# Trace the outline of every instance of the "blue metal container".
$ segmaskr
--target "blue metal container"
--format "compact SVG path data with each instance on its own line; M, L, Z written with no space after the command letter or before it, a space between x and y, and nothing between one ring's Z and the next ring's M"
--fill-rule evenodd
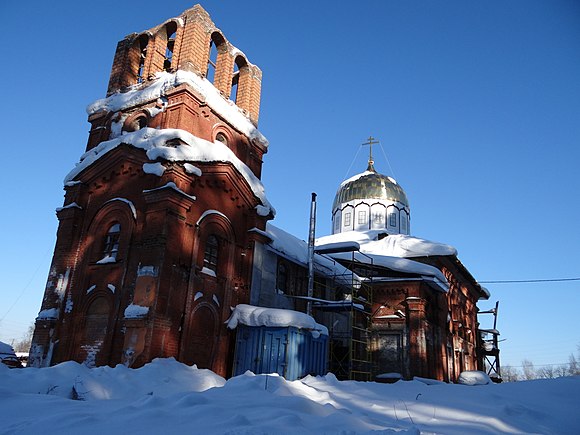
M308 375L323 375L327 373L328 344L328 336L324 335L314 338L310 331L292 327L252 327L244 325L238 325L237 330L233 372L234 376L240 375L249 370L256 374L267 373L277 373L288 380L296 380Z

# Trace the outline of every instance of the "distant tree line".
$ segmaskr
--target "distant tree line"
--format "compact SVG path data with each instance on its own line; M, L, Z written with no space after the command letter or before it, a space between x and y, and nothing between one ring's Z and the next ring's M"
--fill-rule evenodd
M533 362L527 359L522 360L520 367L507 365L501 367L501 377L504 382L510 382L526 380L543 379L551 379L566 376L580 375L580 345L578 345L577 351L577 355L570 354L568 363L559 365L541 365L536 368Z

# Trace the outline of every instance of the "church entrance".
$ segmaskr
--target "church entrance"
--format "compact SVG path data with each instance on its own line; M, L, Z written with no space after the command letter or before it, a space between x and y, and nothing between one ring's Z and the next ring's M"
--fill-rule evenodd
M184 344L184 362L189 365L196 364L198 368L212 368L216 346L218 329L217 324L217 317L214 310L209 304L201 303L192 311L186 337Z

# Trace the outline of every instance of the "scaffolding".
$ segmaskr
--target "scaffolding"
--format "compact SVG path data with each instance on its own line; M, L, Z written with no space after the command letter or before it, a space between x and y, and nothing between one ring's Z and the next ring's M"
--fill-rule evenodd
M360 252L356 244L350 247L343 246L336 248L320 248L315 251L319 254L340 253L350 253L348 260L342 262L350 276L341 278L340 285L334 286L334 300L313 300L312 306L313 310L329 313L329 338L330 344L329 369L338 379L368 381L372 380L371 326L372 316L372 274L363 271L371 272L372 268L372 258ZM365 257L365 262L357 261L357 256Z
M478 329L479 335L479 351L481 356L480 361L481 366L494 382L498 383L502 381L499 353L499 331L496 329L497 325L497 318L499 305L499 301L497 301L494 309L486 311L481 311L477 314L493 314L494 318L493 327L492 329Z

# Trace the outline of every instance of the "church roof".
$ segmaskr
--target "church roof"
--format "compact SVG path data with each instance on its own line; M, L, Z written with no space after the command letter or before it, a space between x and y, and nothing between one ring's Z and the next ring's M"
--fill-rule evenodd
M409 203L405 193L401 186L391 177L377 173L370 161L367 170L348 179L342 182L336 194L333 205L333 210L339 208L341 204L354 200L374 199L396 201L401 203L408 207Z
M320 248L326 245L343 242L357 242L360 247L360 251L369 254L406 258L434 256L457 256L457 251L453 246L407 235L397 234L380 237L385 234L384 230L371 230L356 232L352 231L348 232L335 234L321 237L316 240L316 247Z

